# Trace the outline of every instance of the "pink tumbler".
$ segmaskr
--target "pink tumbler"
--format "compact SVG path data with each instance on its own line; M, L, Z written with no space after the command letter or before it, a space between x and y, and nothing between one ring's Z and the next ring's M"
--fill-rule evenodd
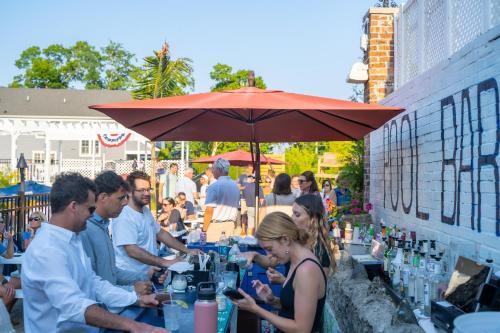
M202 282L198 284L198 296L197 300L194 305L195 313L194 319L195 321L195 333L217 333L218 306L216 300L216 288L215 283L211 282Z

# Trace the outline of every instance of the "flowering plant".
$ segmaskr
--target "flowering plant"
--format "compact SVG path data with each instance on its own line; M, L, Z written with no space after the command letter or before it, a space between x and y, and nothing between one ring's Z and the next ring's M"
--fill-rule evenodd
M366 203L363 208L362 202L357 199L352 199L350 205L338 206L334 205L330 199L326 200L327 207L326 207L328 219L328 223L332 223L332 227L344 228L344 221L346 216L353 215L367 214L371 210L373 209L373 205L370 203Z

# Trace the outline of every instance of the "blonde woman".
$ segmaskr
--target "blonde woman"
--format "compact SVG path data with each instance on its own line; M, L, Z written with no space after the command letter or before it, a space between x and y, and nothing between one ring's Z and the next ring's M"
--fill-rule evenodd
M322 315L326 297L327 283L327 278L319 262L309 245L309 234L294 223L290 217L281 212L275 212L267 215L258 229L256 235L260 245L265 249L269 256L279 263L288 264L290 268L279 297L274 296L270 287L257 280L252 281L252 285L256 290L257 296L265 302L279 309L278 315L268 311L258 306L253 298L239 288L239 292L245 297L241 300L233 300L233 303L242 309L249 311L270 322L281 332L321 332Z
M325 220L325 210L321 198L315 194L306 194L296 199L292 207L292 214L291 218L296 225L301 229L310 234L310 240L308 244L320 263L326 275L335 270L336 266L328 235L327 224ZM246 257L249 262L254 262L264 267L268 267L267 274L268 279L273 283L284 283L285 277L273 268L277 263L267 256L262 255L256 252L246 252L241 254ZM290 267L286 267L287 273Z
M45 214L40 211L36 211L31 213L28 219L29 224L27 229L23 234L23 247L25 251L35 236L36 232L38 231L41 226L42 222L47 222L47 218Z

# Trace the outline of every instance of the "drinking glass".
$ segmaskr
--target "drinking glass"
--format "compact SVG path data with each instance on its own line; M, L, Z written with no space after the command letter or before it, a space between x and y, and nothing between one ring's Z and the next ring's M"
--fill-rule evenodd
M165 327L167 330L174 331L179 330L179 313L180 309L179 306L174 302L176 301L170 301L172 302L167 302L163 303L163 308Z

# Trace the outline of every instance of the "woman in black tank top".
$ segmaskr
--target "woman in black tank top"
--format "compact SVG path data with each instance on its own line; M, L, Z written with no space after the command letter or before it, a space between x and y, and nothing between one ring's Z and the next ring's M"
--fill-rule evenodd
M251 282L259 298L279 309L279 314L277 315L258 306L253 298L240 289L238 291L246 297L241 300L233 300L234 304L245 310L252 312L273 324L281 332L321 332L322 315L325 302L327 286L327 278L320 264L311 249L308 242L309 234L295 225L289 216L280 212L275 212L267 215L257 230L256 237L263 248L281 264L290 263L290 270L287 276L279 297L274 296L269 286L263 284L257 280Z

